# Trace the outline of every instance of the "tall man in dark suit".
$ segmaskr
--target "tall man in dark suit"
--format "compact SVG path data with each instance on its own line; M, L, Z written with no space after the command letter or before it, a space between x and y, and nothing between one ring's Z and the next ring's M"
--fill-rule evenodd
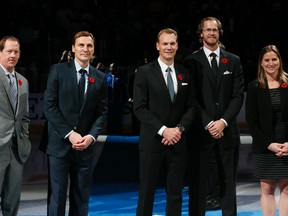
M0 199L2 215L5 216L17 216L20 199L23 168L23 164L27 161L31 148L30 142L28 138L29 134L28 129L30 120L29 119L29 106L28 102L29 96L29 90L28 81L20 74L15 71L15 67L20 57L20 43L18 39L13 36L5 36L0 41L0 96L1 100L0 113L0 182Z
M88 64L94 53L94 38L92 34L86 31L82 31L77 33L74 37L72 45L72 51L75 56L74 60L69 62L52 65L50 69L47 85L44 95L44 113L48 121L48 142L46 152L48 154L49 166L49 176L51 191L48 195L48 215L55 216L64 216L65 212L68 181L70 175L69 208L69 215L74 216L87 216L90 192L92 184L93 174L96 160L95 153L97 143L95 142L103 127L106 121L107 111L107 90L105 80L105 74ZM79 88L84 78L83 89Z
M205 216L205 208L207 185L207 181L209 170L210 158L213 151L215 155L219 170L219 174L221 181L222 198L221 205L223 216L236 216L237 212L236 197L236 176L238 161L240 138L236 118L241 108L243 101L243 94L244 84L242 67L239 57L224 50L219 47L219 36L223 33L221 21L213 17L206 17L199 23L198 30L200 40L203 44L203 48L195 52L184 60L185 66L190 69L194 81L196 85L196 93L198 113L200 113L195 120L191 128L190 143L191 141L189 153L190 155L189 172L190 176L188 180L190 185L189 192L189 215L194 216ZM216 67L212 67L213 63L213 59L212 55L216 55ZM198 163L193 162L198 159Z
M192 121L194 116L194 102L192 85L190 75L186 69L178 64L174 64L175 55L178 48L177 32L170 28L159 31L157 38L156 47L159 52L158 59L139 67L135 77L133 99L134 113L141 123L139 148L140 170L140 186L137 212L136 216L152 216L154 197L158 184L158 180L161 173L164 169L166 177L166 189L167 197L166 216L180 216L182 204L182 186L185 167L186 138L185 133Z

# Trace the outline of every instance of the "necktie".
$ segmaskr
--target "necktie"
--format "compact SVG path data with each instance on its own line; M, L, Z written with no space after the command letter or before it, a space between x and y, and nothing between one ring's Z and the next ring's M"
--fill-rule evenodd
M174 95L175 95L174 91L174 87L173 80L171 74L171 69L169 66L166 70L167 74L167 85L169 92L171 100L172 102L174 99Z
M212 69L215 76L216 78L217 74L218 68L216 57L216 54L215 53L211 53L210 56L212 57L211 64Z
M10 88L10 92L11 102L14 112L16 111L17 97L18 97L17 92L17 88L16 81L15 77L11 74L8 75L10 80L9 82Z
M81 77L78 84L79 90L79 94L80 102L82 105L84 101L85 89L85 84L86 78L85 80L85 75L87 72L88 71L82 69L78 72L81 74Z

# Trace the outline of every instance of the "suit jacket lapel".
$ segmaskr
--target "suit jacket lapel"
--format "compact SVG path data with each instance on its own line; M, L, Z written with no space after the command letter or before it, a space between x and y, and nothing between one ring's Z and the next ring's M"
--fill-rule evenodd
M159 89L163 94L166 97L171 101L167 86L161 70L161 68L156 59L152 65L151 70L152 68L152 75L155 76L155 79L158 84L159 82Z
M287 111L288 99L288 89L286 88L281 88L280 86L280 90L281 104L281 108L282 112L286 115Z
M176 93L174 101L176 101L177 97L177 96L181 91L182 87L182 80L184 76L184 75L179 69L178 65L174 64L175 71L177 83L178 88L177 86L177 94ZM180 76L181 78L181 79L179 78Z
M1 78L0 76L1 80L1 83L2 81L5 90L10 101L10 88L9 83L7 79L7 77L4 71L3 72L2 74L2 69L0 74Z
M7 100L8 98L7 103L10 103L11 110L14 114L14 112L11 102L10 93L10 89L9 82L8 82L6 73L3 71L1 67L0 68L0 77L1 81L3 84L4 88L6 92L7 98ZM18 100L19 98L19 92L18 94Z
M93 97L90 95L95 93L95 88L96 88L101 84L98 80L97 82L98 76L96 72L96 69L90 66L89 69L89 73L87 83L88 81L87 88L87 89L83 104L82 105L80 112L86 108L89 103L89 100L95 97Z
M20 101L20 97L23 92L22 93L22 88L20 88L20 85L18 80L18 76L17 75L19 74L15 73L15 75L17 86L17 93L18 91L17 97L17 101L15 115L18 113L19 105Z
M271 100L270 93L268 88L262 89L264 88L259 88L259 97L263 102L263 107L264 107L272 112L273 109ZM281 105L281 109L285 116L287 115L288 97L288 87L286 90L286 88L284 89L280 87L280 91Z
M94 69L91 67L89 67L89 74L87 82L88 80L88 82L86 94L84 101L84 104L83 105L87 103L87 100L86 99L90 98L89 95L90 95L93 88L95 88L95 84L96 86L98 82L96 82L97 78L96 76L95 69Z
M222 62L223 58L227 58L227 56L225 52L221 49L220 48L219 64L219 68L217 76L217 89L220 85L221 81L223 77L223 74L226 70L227 72L227 68L226 64L225 64Z
M63 75L67 80L70 79L69 85L71 84L72 85L68 87L71 89L71 94L76 96L74 98L76 102L76 104L75 105L79 107L79 111L81 109L82 105L83 104L80 104L79 92L78 83L78 75L75 66L74 61L69 61L71 62L67 62L66 66L68 66L60 73L63 73Z
M271 98L270 97L270 93L268 88L262 89L264 88L259 88L259 97L262 101L263 99L263 107L265 107L265 109L268 109L272 111L273 107L272 106Z

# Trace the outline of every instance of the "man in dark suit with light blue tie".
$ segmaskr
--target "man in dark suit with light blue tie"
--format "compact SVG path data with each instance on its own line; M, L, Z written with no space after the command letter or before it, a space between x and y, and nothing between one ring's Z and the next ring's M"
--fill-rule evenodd
M152 216L153 210L154 197L159 181L162 172L164 171L166 179L166 216L181 216L183 179L185 167L186 139L185 132L189 127L194 117L194 108L193 86L191 81L191 77L187 70L181 65L174 63L174 59L178 48L178 36L176 31L170 28L159 31L157 38L156 47L159 52L158 59L138 68L135 76L133 92L133 103L134 113L141 123L139 147L140 173L140 185L137 211L136 216Z
M5 36L0 41L0 96L1 100L0 113L0 182L0 195L1 211L3 216L16 216L18 211L20 199L22 181L23 165L27 160L29 156L31 148L31 144L29 140L29 103L29 90L28 81L20 74L15 71L15 67L20 57L20 43L18 39L13 36Z
M77 33L74 37L72 45L72 51L75 56L74 61L52 65L50 69L46 89L44 95L44 113L48 121L48 142L46 152L48 156L49 164L49 170L50 192L48 195L48 216L64 216L65 214L68 179L70 176L69 205L69 216L88 216L88 207L94 169L96 163L95 152L97 143L95 142L100 134L106 121L107 111L107 90L105 80L105 74L93 67L89 64L94 52L94 38L92 34L86 31L82 31ZM83 89L78 89L82 82L84 78Z
M207 185L207 180L209 172L210 157L213 151L217 162L220 180L221 194L221 207L223 216L237 216L236 193L236 177L239 153L240 137L236 118L240 110L243 103L243 99L244 83L242 67L239 57L220 48L219 45L219 36L223 32L221 23L217 18L211 17L205 17L200 23L198 27L198 31L200 42L203 43L203 47L189 56L184 60L184 64L190 71L196 86L196 95L199 115L195 119L191 127L189 151L190 159L188 184L189 182L189 216L205 216Z

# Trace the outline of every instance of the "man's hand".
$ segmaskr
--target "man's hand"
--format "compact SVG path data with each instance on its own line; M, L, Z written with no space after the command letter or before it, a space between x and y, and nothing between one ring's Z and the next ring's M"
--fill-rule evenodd
M74 131L69 135L68 139L70 139L68 140L72 143L72 147L74 144L77 144L83 141L81 140L83 139L81 135L78 133Z
M69 140L72 144L72 148L76 150L81 151L87 148L90 144L94 142L94 141L92 137L87 135L83 137L78 133L77 132L73 132L68 136Z
M223 121L222 120L219 120L215 121L209 125L208 130L211 136L215 139L219 139L223 136L224 136L223 130L225 129L225 125Z
M165 145L173 145L177 143L181 138L181 133L178 127L174 127L176 128L166 128L163 132L162 137L163 135L162 143Z

